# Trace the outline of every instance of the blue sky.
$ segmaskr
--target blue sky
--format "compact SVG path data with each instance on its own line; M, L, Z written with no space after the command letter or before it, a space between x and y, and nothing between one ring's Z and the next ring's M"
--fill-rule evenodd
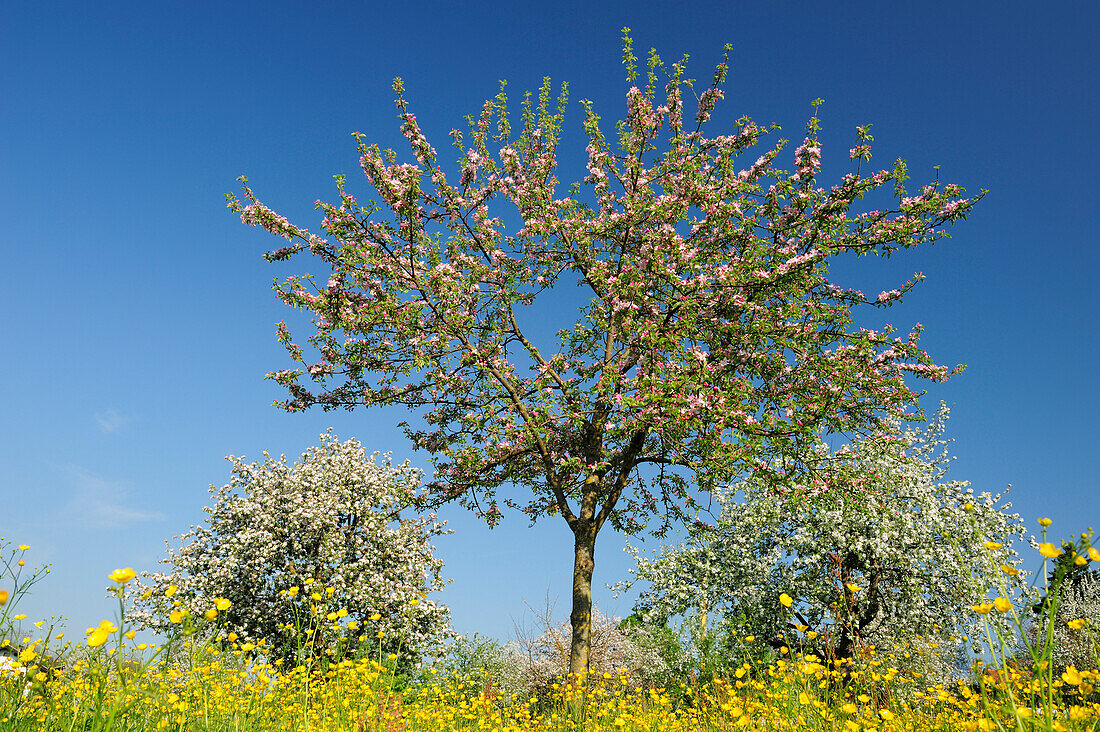
M262 199L297 223L316 228L315 198L334 199L333 173L348 173L351 188L364 194L351 132L401 150L390 82L401 75L413 110L438 149L449 150L445 135L507 79L514 98L546 76L571 83L566 168L581 159L579 98L591 98L609 125L625 108L620 29L629 25L639 52L654 46L669 62L690 53L692 77L708 79L727 41L734 47L721 122L746 113L798 140L813 99L822 96L824 178L839 176L857 124L874 123L876 163L905 157L918 184L939 164L944 179L991 192L951 240L886 261L862 261L837 268L839 282L878 292L923 270L928 280L888 319L904 330L918 320L926 326L925 346L942 363L967 363L967 372L928 392L926 407L944 399L954 408L948 434L956 439L953 476L995 493L1012 482L1015 507L1029 522L1048 514L1059 536L1100 524L1097 365L1100 359L1094 279L1100 267L1097 239L1097 6L1083 1L1043 7L1033 3L751 3L746 2L312 3L308 9L273 3L10 3L0 27L0 240L6 277L0 293L0 340L6 353L0 428L0 535L30 546L29 563L52 562L53 572L24 607L31 619L62 614L78 629L112 615L105 574L117 566L154 569L168 539L202 520L208 485L229 479L225 455L300 454L325 428L426 467L395 426L403 415L391 412L285 414L270 405L283 394L263 374L290 365L273 331L286 314L269 289L276 271L260 257L276 240L244 225L223 204L245 173ZM456 532L438 543L452 583L444 593L458 631L508 635L528 604L556 598L560 615L568 614L571 537L560 519L530 527L515 515L491 533L456 506L442 512ZM623 538L607 531L597 547L596 583L600 588L625 576ZM599 588L596 602L610 614L628 614L631 602Z

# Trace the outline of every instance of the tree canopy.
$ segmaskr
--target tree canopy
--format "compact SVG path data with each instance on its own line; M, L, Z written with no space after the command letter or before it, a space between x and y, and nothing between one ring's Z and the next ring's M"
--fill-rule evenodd
M849 173L828 189L816 184L822 157L816 108L788 171L779 167L786 140L752 154L770 131L742 116L726 134L704 135L728 73L725 59L705 86L685 77L686 59L668 66L652 51L643 71L625 33L626 116L609 139L593 102L582 100L588 176L563 190L557 176L558 152L568 95L563 84L555 107L549 79L511 115L504 89L469 120L470 136L451 130L458 164L444 165L406 102L402 80L394 80L398 114L412 157L406 163L357 134L361 167L378 200L361 205L339 177L337 203L321 203L323 237L292 223L258 200L245 180L243 200L230 196L229 205L243 220L289 240L266 257L277 262L308 251L330 276L298 275L275 284L285 304L313 313L310 353L296 342L285 323L277 331L297 366L269 374L289 392L281 406L290 411L400 405L421 413L422 422L404 425L413 444L433 455L435 474L428 486L435 501L458 500L495 523L503 503L530 516L559 515L575 534L571 672L587 669L595 538L605 523L628 533L661 528L692 515L698 493L750 471L767 474L782 491L828 491L829 485L790 462L818 432L874 431L885 417L910 416L917 397L906 375L941 380L950 374L918 346L919 325L906 336L853 326L852 309L896 304L922 277L871 297L829 281L828 262L842 254L888 254L946 237L944 226L966 217L974 204L957 185L932 182L909 193L904 161L871 174L862 171L871 154L868 128L859 128ZM554 342L536 337L556 300L575 283L589 296L575 316L564 318ZM876 210L860 203L881 188L894 193L893 206Z

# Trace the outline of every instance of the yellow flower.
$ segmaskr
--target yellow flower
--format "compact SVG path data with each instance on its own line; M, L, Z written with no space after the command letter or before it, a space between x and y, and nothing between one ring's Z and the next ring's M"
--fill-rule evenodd
M25 649L19 654L18 659L22 664L28 664L36 658L37 654L33 646Z
M964 512L970 513L974 511L974 504L970 502L968 502L963 505Z
M892 712L886 709L882 709L878 711L880 716L884 721L890 721L896 716Z
M218 614L218 610L215 608L211 608L204 611L204 616L207 620L211 621L215 620Z
M178 588L175 584L170 584L165 592L165 597L170 598L177 592Z
M751 635L745 637L745 641L750 643L754 641L755 640L755 636Z
M239 636L234 632L230 632L227 637L227 639L231 642L235 642L238 638Z
M8 602L9 598L9 591L2 589L0 589L0 606L4 605Z
M1081 684L1084 679L1074 666L1067 666L1066 671L1061 674L1061 677L1065 683L1076 686Z
M103 645L109 639L109 634L104 628L101 627L92 629L86 644L90 647L97 647Z
M1079 630L1083 628L1085 624L1085 619L1081 618L1067 621L1067 625L1072 629Z
M994 607L993 603L981 603L970 607L975 612L979 614L988 614Z
M1019 569L1010 565L1006 564L1000 564L999 567L1001 571L1010 576L1015 576L1019 574Z
M131 568L126 568L124 569L116 569L110 573L109 578L113 581L120 584L124 584L130 581L136 577L136 572Z
M286 591L288 596L293 597L297 595L299 591L299 586L292 586Z
M379 613L375 613L371 615L369 619L372 621L376 621L380 620L381 616Z
M853 703L849 702L844 704L841 708L843 712L850 715L857 713L858 707Z
M26 551L30 549L29 545L24 544L20 544L18 548L22 551Z
M215 606L217 610L222 611L226 611L231 607L232 603L231 601L225 598L219 598L215 600Z
M1100 562L1100 550L1098 550L1094 547L1090 547L1088 551L1088 555L1091 560L1094 561Z
M1044 528L1048 527L1052 524L1052 520L1049 518L1039 518L1038 523Z
M816 631L811 630L806 633L808 640L812 640L816 638L818 634Z
M991 541L985 541L984 545L987 550L993 551L1001 548L1003 545L1002 543Z
M1074 563L1079 566L1082 566L1088 563L1088 559L1086 557L1078 555L1074 555Z
M845 585L848 590L854 594L860 592L862 588L858 584L852 583L846 583Z
M779 597L781 604L785 607L791 607L793 603L793 599L786 593L781 593Z
M136 631L132 630L127 632L123 635L128 639L132 640L134 639L136 635Z
M182 622L184 615L183 611L179 610L174 610L169 614L169 618L170 622L174 624L178 624Z
M1060 548L1056 547L1053 543L1045 542L1039 544L1039 550L1042 555L1049 558L1056 558L1060 556L1062 552Z
M414 599L410 600L410 605L415 606L419 604L419 599L415 598L412 598Z
M994 606L998 611L1003 613L1011 610L1013 606L1009 600L1003 597L997 597L993 603Z

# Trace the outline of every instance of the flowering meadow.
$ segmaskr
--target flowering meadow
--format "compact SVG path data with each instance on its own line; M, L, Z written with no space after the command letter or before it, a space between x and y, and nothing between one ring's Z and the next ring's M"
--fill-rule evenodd
M139 642L126 613L126 594L137 573L126 567L108 573L119 614L74 639L18 612L19 600L50 571L27 566L31 547L0 540L0 625L6 639L0 659L0 730L328 730L404 732L418 730L824 730L1095 730L1100 723L1095 618L1066 618L1063 608L1080 609L1069 600L1072 568L1086 571L1100 560L1090 534L1059 544L1046 540L1046 519L1037 549L1044 557L1043 600L1031 609L997 594L969 608L985 625L982 654L954 678L938 679L921 672L921 656L951 653L915 638L887 648L864 647L851 658L824 658L808 651L814 633L791 621L788 642L771 661L745 660L708 675L703 665L683 667L657 684L628 669L593 671L588 678L562 675L537 688L517 690L496 683L492 669L457 670L443 655L408 672L397 668L398 652L385 652L387 631L349 632L347 613L329 606L327 587L286 588L284 592L307 594L314 602L291 630L306 639L321 630L356 643L335 644L292 665L271 658L264 641L247 642L223 622L232 604L227 598L210 597L199 615L172 601L178 587L165 588L170 630L158 644ZM1069 637L1076 643L1077 666L1057 660ZM779 604L796 614L799 600L782 593ZM410 599L407 617L414 618L417 599ZM752 636L739 639L746 648Z

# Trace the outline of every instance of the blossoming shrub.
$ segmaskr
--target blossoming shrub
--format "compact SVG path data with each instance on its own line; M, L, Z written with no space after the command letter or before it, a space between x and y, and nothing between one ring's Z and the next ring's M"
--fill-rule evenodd
M753 642L778 649L796 640L823 657L851 657L860 645L922 649L920 665L942 677L951 673L959 638L981 639L981 621L969 608L985 599L987 591L1006 582L1007 598L1018 598L1024 591L1012 540L1023 537L1023 525L1000 495L975 494L965 481L943 481L950 460L942 434L948 413L944 406L924 432L908 429L893 437L865 438L834 453L821 446L808 458L810 469L834 483L845 480L851 488L843 494L780 495L750 480L720 498L721 516L715 527L694 530L687 542L652 559L636 553L635 579L650 583L641 593L638 610L650 618L699 613L701 608L736 619Z
M179 537L182 547L168 551L166 572L146 573L143 583L148 592L132 592L128 597L137 598L131 618L141 624L164 632L183 617L199 617L210 611L211 597L230 600L223 621L246 641L264 639L277 657L290 661L329 648L341 637L399 654L406 663L437 646L448 633L448 609L426 596L443 588L442 563L433 556L432 538L445 532L433 515L421 518L401 515L415 499L420 473L406 464L393 465L388 457L368 456L356 440L341 442L329 431L292 465L265 452L263 462L248 463L231 455L231 482L220 488L210 487L214 501L205 524Z

